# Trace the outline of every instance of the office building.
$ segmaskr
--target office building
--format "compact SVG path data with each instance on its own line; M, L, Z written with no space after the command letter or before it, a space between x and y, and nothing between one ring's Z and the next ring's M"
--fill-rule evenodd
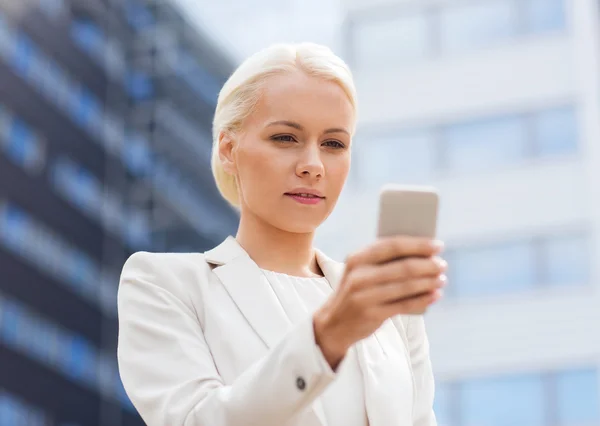
M436 410L440 426L521 425L600 425L600 263L600 194L600 97L600 10L596 0L345 0L345 54L354 71L359 93L359 129L354 142L352 173L339 206L318 237L322 248L340 258L375 238L378 187L387 182L434 185L441 195L439 235L445 242L449 281L445 298L426 314L436 379Z
M0 367L0 425L114 426L143 424L123 391L116 365L116 295L120 270L126 258L135 251L204 251L235 230L237 215L217 193L210 171L210 125L219 87L231 71L232 64L166 2L136 0L94 1L81 0L25 0L0 3Z

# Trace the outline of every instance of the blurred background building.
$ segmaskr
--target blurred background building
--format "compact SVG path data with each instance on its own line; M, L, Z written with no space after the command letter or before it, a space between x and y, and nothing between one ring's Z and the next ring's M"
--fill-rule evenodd
M210 170L211 122L218 91L234 66L229 58L209 43L206 36L191 27L169 3L138 0L7 0L0 2L0 426L27 425L103 425L110 426L143 424L122 389L116 366L116 294L120 270L126 258L135 251L204 251L237 229L237 215L217 193Z
M598 261L600 252L600 127L599 8L596 0L377 0L345 0L344 54L354 70L359 93L360 123L355 143L352 175L339 209L333 214L319 238L323 249L340 257L374 239L379 186L387 182L435 185L441 194L440 236L446 243L450 277L445 299L426 315L437 382L436 410L440 426L600 425L600 265Z
M426 315L437 383L436 410L440 426L600 426L600 265L600 7L595 0L222 0L0 0L0 425L114 426L143 424L124 393L116 369L116 290L123 261L134 251L204 251L235 231L237 214L219 197L210 173L210 126L218 90L238 62L258 49L277 41L313 41L326 44L350 62L359 91L359 128L354 143L352 172L338 207L319 232L317 245L338 260L374 239L379 187L388 182L435 185L441 194L440 237L445 240L450 268L446 297Z

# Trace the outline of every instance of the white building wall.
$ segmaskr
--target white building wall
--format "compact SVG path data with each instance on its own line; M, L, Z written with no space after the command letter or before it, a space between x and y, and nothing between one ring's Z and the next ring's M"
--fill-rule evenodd
M591 284L551 290L545 289L493 298L451 299L440 302L427 316L433 363L437 378L448 379L495 375L499 373L570 367L593 362L600 366L600 208L600 42L598 5L594 0L571 0L569 4L569 29L566 33L530 38L483 51L456 56L440 57L396 68L388 67L360 68L355 73L359 96L360 117L359 134L365 128L359 144L368 144L369 130L392 124L400 128L432 126L483 116L534 110L543 107L568 103L577 106L581 150L577 156L548 160L529 161L506 169L461 175L433 176L429 183L438 187L441 195L440 236L450 247L581 228L590 234L591 242ZM338 207L319 235L320 246L339 258L373 240L377 210L377 193L364 190L350 181ZM411 0L345 0L348 14L381 4L411 3ZM355 156L355 165L360 168L360 158ZM481 276L481 286L487 280Z

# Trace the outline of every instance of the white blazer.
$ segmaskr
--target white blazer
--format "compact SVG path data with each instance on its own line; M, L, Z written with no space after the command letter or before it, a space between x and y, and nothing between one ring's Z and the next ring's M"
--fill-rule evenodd
M121 276L118 297L119 326L118 359L121 378L128 395L148 426L327 426L319 396L335 376L323 366L321 353L314 341L312 317L297 325L291 324L261 270L234 238L230 237L220 245L205 253L135 253L125 263ZM434 384L423 317L402 315L386 321L374 334L355 344L364 384L365 404L370 426L436 426L433 410ZM317 252L318 263L331 285L336 288L345 266Z

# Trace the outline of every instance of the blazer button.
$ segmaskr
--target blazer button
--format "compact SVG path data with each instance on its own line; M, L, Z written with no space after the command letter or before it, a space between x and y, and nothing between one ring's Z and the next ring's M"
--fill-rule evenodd
M303 391L306 387L306 383L304 379L305 378L299 377L296 380L296 385L299 390Z

